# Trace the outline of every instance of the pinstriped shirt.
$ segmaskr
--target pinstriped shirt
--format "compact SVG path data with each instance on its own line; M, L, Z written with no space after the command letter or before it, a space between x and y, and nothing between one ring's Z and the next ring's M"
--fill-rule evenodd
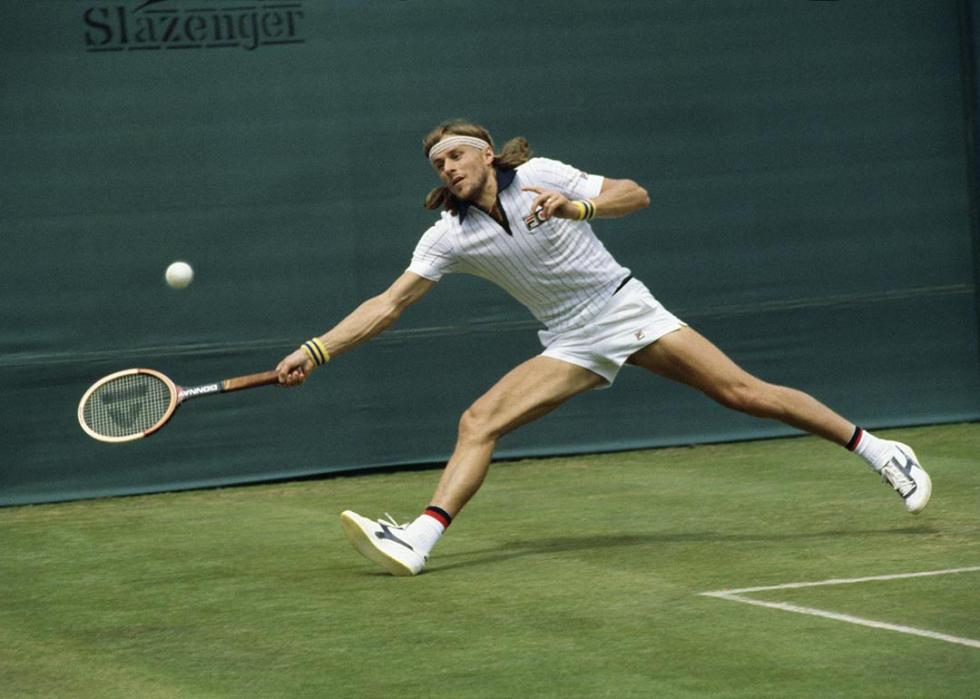
M556 160L534 158L512 170L497 170L499 204L509 224L509 231L478 207L463 203L458 214L443 212L439 221L425 232L416 247L408 270L432 281L439 281L444 274L465 273L484 278L498 285L526 307L550 332L561 332L582 326L602 309L630 271L617 262L594 233L588 222L554 218L536 225L527 221L536 194L522 191L528 186L559 191L570 199L592 199L599 194L604 179L600 176L590 175Z

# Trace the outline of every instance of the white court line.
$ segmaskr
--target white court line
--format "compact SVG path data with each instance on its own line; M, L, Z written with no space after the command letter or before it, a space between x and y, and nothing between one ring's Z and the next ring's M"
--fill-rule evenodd
M901 574L844 579L835 579L813 582L804 582L726 590L704 592L700 595L758 606L831 619L859 625L929 638L980 649L980 640L959 637L918 628L877 621L831 611L785 603L772 602L746 597L744 593L859 583L874 581L893 580L980 571L980 566L961 568Z
M980 566L910 573L842 579L831 579L822 581L789 583L777 585L725 590L701 593L712 597L715 593L735 594L774 590L858 583L873 581L881 581L951 574L980 571Z

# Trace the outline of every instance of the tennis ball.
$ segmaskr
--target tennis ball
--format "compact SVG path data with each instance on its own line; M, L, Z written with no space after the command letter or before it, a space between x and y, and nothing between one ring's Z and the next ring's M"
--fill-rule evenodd
M165 278L168 285L176 289L181 289L187 287L193 279L194 273L192 267L187 263L183 261L176 261L168 266L165 273Z

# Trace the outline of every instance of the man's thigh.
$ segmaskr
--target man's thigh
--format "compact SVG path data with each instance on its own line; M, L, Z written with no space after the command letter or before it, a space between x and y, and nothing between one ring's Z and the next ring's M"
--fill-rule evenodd
M597 387L604 383L603 379L592 371L564 361L544 356L537 356L513 368L472 405L467 412L470 417L476 419L488 430L497 434L503 434L546 414L574 396Z
M714 389L732 384L752 382L758 380L740 367L711 342L690 327L684 327L661 338L631 356L629 362L665 377L694 387L710 393Z

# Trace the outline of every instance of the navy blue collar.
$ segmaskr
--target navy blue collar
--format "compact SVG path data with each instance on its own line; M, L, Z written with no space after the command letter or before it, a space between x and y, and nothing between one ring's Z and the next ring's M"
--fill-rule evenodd
M495 168L497 183L498 194L509 187L512 183L516 176L516 169L510 169ZM473 202L464 201L460 201L458 211L459 219L461 223L465 220L467 214Z

